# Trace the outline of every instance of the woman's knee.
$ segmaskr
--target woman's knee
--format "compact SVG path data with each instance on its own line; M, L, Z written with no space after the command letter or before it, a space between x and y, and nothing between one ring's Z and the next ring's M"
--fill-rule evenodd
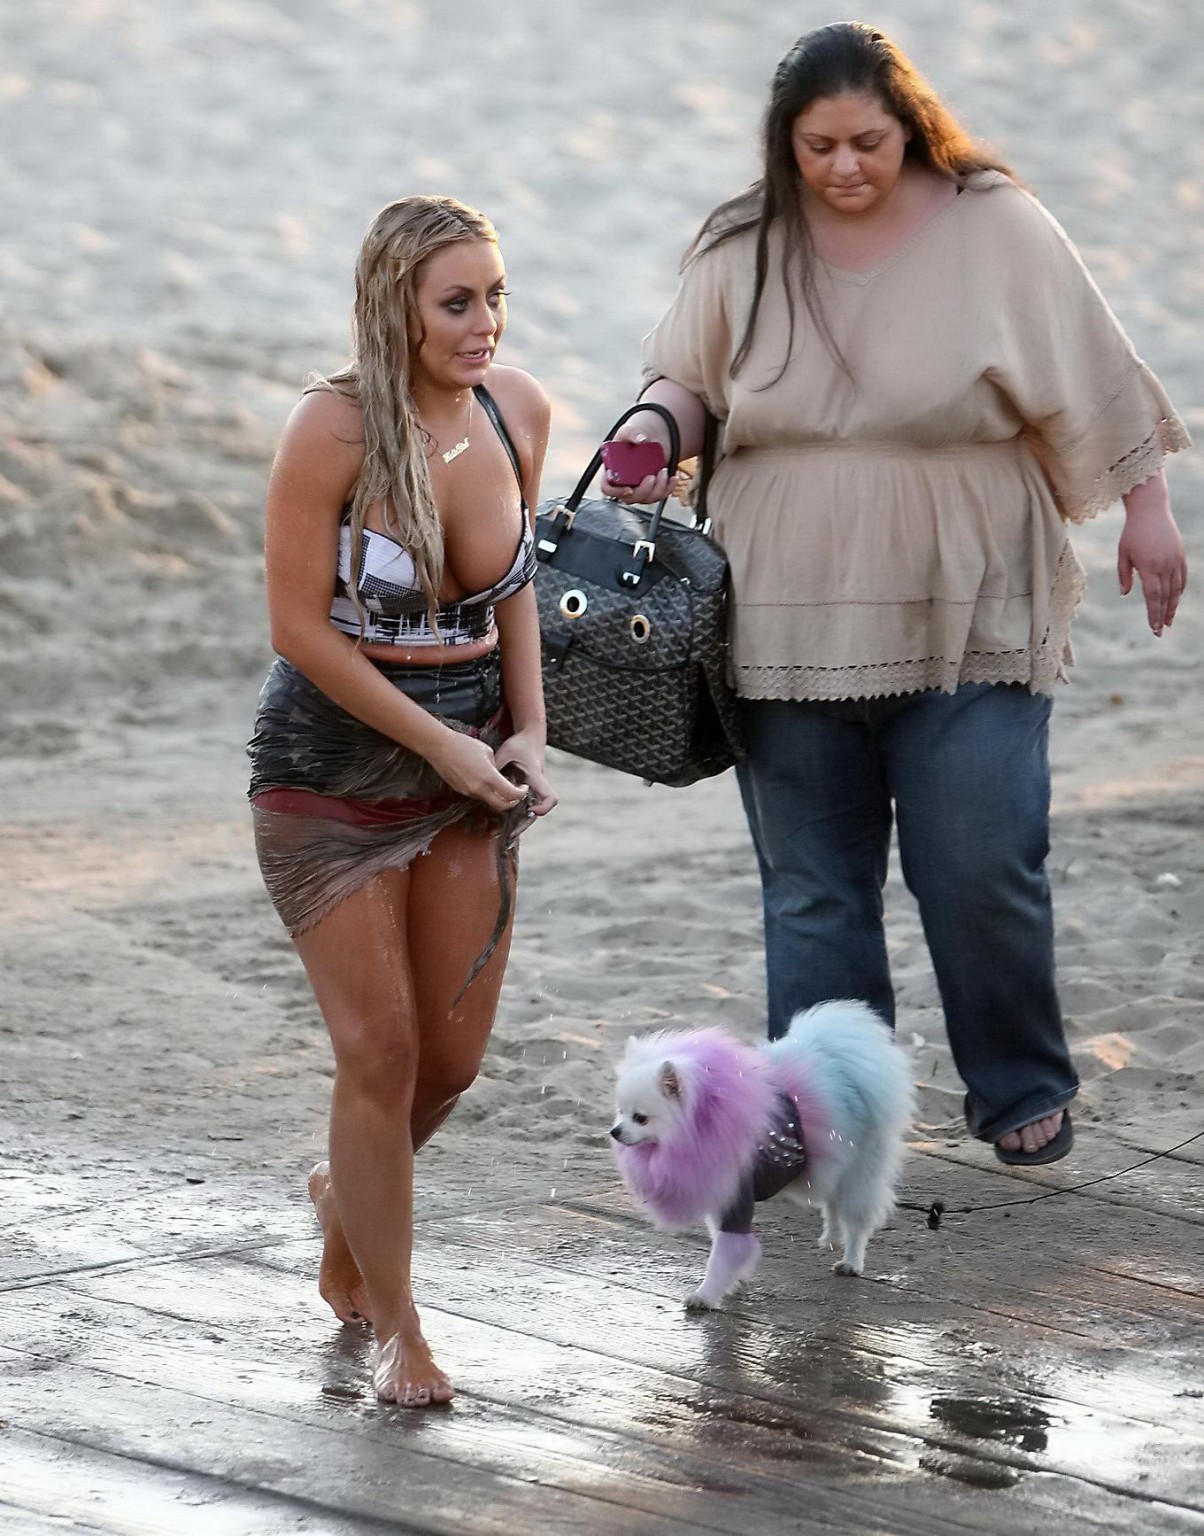
M420 1097L434 1109L453 1102L473 1085L479 1072L480 1058L441 1054L435 1058L425 1055L420 1059L416 1087L416 1098Z
M993 953L1039 941L1044 946L1052 930L1052 900L1043 851L1039 846L996 848L980 845L945 850L944 854L930 850L902 858L905 883L917 900L930 944L940 947L949 940L961 945L983 941Z
M411 1095L419 1073L419 1056L415 1031L393 1014L363 1015L330 1025L338 1078L344 1084L371 1098L394 1103Z
M905 883L918 900L939 895L972 908L1029 899L1047 889L1046 862L1049 850L1048 823L1034 817L1028 822L998 820L975 828L955 825L929 825L921 829L901 820L899 829L900 861Z

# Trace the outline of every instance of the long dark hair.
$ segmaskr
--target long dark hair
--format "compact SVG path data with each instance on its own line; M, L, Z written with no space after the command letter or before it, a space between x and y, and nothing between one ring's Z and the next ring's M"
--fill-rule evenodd
M802 207L801 180L791 139L796 118L818 99L854 93L871 95L910 132L904 153L938 174L957 181L978 170L995 169L1011 177L1011 170L975 143L900 48L882 33L860 22L832 24L801 36L777 67L762 125L762 175L750 188L712 210L686 254L684 264L747 231L756 229L754 294L732 367L734 376L748 357L769 270L769 233L779 219L785 232L786 263L795 265L807 309L833 355L845 366L820 308L816 294L813 239ZM794 291L786 282L790 342L778 379L785 370L793 346L795 319Z

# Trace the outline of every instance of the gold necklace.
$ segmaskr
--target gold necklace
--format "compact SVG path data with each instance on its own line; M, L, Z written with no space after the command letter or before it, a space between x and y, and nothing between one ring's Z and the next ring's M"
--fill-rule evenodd
M467 415L465 420L464 435L460 441L441 455L445 464L449 464L460 455L467 450L470 445L469 438L469 428L471 421L475 397L470 391Z

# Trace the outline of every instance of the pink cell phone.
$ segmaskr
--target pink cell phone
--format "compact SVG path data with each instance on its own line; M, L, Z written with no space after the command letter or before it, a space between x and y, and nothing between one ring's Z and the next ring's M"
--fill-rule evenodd
M657 474L666 467L665 453L661 445L653 439L640 442L621 440L612 440L603 443L600 450L603 462L612 480L619 485L632 486L640 484L645 477Z

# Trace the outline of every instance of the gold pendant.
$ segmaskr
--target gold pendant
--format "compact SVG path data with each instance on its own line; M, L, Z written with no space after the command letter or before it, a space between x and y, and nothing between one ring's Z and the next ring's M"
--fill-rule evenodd
M469 440L466 436L464 439L442 454L443 462L450 463L469 447Z

